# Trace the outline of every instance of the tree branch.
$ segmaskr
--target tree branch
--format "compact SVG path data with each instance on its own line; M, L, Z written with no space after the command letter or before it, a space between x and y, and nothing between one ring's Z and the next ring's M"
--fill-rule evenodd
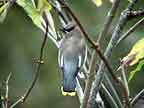
M129 86L128 87L128 82L126 78L125 69L125 67L122 63L122 68L121 69L123 81L126 88L126 90L129 98L130 95Z
M127 9L123 11L118 22L113 34L112 33L112 37L104 54L106 58L110 58L112 54L113 49L116 44L117 40L119 39L121 35L121 31L123 30L124 26L128 20L127 21L128 17L128 13L131 9L132 11L132 9L134 5L138 0L134 0L127 8ZM100 67L97 73L96 78L94 82L94 86L93 86L91 95L88 103L88 107L86 108L94 108L95 99L98 92L100 88L102 80L103 79L105 66L103 65L106 65L102 62L101 61ZM123 85L123 84L121 82L121 86L125 87ZM127 93L124 92L124 93L127 97ZM126 103L128 101L127 99ZM122 88L124 89L126 88Z
M104 22L104 26L99 36L97 41L100 42L103 36L104 37L106 35L109 29L113 19L116 13L119 6L120 0L115 0L115 1L112 6L110 11L108 12L105 23Z
M111 101L113 107L115 108L119 108L116 102L111 94L110 90L109 92L108 90L102 83L102 88L104 91L104 93L109 100Z
M113 84L111 79L108 74L105 73L104 76L104 84L108 86L107 87L110 91L111 94L119 107L119 108L123 108L123 106L120 98L118 93L117 92L117 91L114 85Z
M43 41L41 46L39 59L38 64L35 75L34 79L31 84L29 88L27 90L23 97L23 102L25 102L25 101L29 95L33 88L36 82L39 75L41 66L44 62L43 60L43 56L44 48L46 43L48 30L48 25L49 25L47 17L46 19L46 14L44 13L43 15L45 16L43 16L46 24L46 26L45 30L46 30Z
M91 58L89 66L89 75L86 81L86 85L84 91L84 96L83 101L81 105L81 108L86 108L88 101L91 89L93 80L95 79L91 77L94 77L95 71L96 70L94 65L96 65L96 59L95 61L96 55L94 50L92 54L91 53Z
M142 90L132 99L131 104L132 106L137 102L140 97L144 95L144 89Z
M115 46L116 47L117 46L125 39L132 33L142 24L143 24L144 20L144 18L143 18L140 20L131 27L127 32L123 34L117 42Z
M41 47L40 52L39 61L37 62L38 64L34 78L32 81L32 82L23 96L14 103L10 108L12 108L16 106L16 105L20 103L24 103L30 94L34 86L35 85L39 75L41 66L44 62L43 60L43 56L44 48L46 43L48 31L48 24L49 26L48 20L46 16L45 11L43 15L46 25L45 30L46 31L44 37Z
M78 79L77 77L76 79L77 83L76 88L77 93L80 103L82 103L84 95L82 88Z
M89 97L92 84L93 80L93 78L91 78L91 74L93 76L95 74L96 60L96 56L95 51L92 55L91 59L91 63L89 69L90 67L89 71L90 75L87 80L86 83L85 91L84 100L83 101L82 108L86 108L88 101ZM106 22L105 20L104 26L100 34L99 35L97 42L99 43L100 42L102 37L104 37L106 33L107 33L109 29L113 19L117 11L118 6L120 2L120 0L116 0L113 4L109 12L108 13L107 17L106 18Z
M9 89L9 81L11 77L12 73L10 72L6 80L6 86L5 99L5 108L8 108L8 101Z
M13 108L20 103L24 102L23 101L23 97L22 97L15 102L15 103L10 106L10 108Z
M135 17L144 16L144 9L140 9L142 10L132 11L130 11L129 14L130 17Z

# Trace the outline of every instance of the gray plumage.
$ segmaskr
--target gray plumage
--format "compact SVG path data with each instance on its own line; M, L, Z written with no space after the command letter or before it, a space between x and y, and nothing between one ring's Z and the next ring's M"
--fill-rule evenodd
M78 72L82 65L84 61L85 55L86 46L85 45L85 41L83 35L78 27L75 23L71 22L64 28L65 32L65 36L62 41L60 46L59 53L59 57L60 63L59 63L63 73L63 91L68 92L74 92L76 87L76 77Z

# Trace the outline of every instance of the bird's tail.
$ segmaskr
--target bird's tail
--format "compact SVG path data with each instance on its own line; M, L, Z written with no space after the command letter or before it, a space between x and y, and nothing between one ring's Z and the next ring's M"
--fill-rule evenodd
M69 79L64 79L63 84L62 88L61 86L62 95L65 96L75 96L76 94L76 79L75 78L71 80Z

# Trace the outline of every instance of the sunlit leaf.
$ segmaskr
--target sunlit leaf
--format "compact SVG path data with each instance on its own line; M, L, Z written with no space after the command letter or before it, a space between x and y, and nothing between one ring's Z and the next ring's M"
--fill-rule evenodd
M53 8L52 7L47 0L43 0L44 4L44 7L48 9L49 11Z
M100 7L102 4L102 0L92 0L94 4L98 7Z
M36 6L35 0L31 0L32 3L35 8Z
M128 0L129 2L133 2L133 0Z
M134 77L136 73L136 72L141 71L144 65L144 60L141 60L136 68L135 70L134 68L134 70L130 72L130 75L128 81L130 82Z
M144 38L143 38L137 42L133 47L129 54L125 57L122 59L122 62L128 66L132 66L136 64L137 64L140 59L144 58Z
M18 5L22 7L23 7L23 8L28 15L32 20L34 24L38 27L41 27L41 23L39 22L41 22L40 17L40 15L37 10L33 5L33 3L29 0L30 1L26 0L17 0Z
M42 26L42 17L39 11L33 11L32 16L31 14L31 18L33 22L37 27L41 28Z
M0 15L0 23L2 23L5 19L7 15L7 10L5 9Z
M108 0L112 3L116 0Z
M6 3L2 5L0 9L0 23L2 23L6 17L7 13L7 9L8 3Z
M0 13L1 13L5 10L3 9L7 9L6 8L8 4L8 3L5 4L0 7Z

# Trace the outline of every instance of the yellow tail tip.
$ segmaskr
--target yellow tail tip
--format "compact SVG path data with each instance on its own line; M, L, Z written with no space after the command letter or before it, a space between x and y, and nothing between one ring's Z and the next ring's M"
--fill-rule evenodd
M67 92L63 91L63 87L61 87L61 91L63 96L76 96L76 92L75 91L73 92Z

